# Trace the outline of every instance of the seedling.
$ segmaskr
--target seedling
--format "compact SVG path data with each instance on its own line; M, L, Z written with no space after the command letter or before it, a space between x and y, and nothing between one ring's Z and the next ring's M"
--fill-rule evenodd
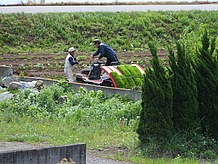
M23 64L19 64L18 68L21 69L25 69L25 65Z
M43 69L44 67L44 65L42 63L38 63L37 66L38 69Z
M33 67L33 63L29 63L27 67L29 68L27 69L32 69Z
M48 62L47 61L47 65L49 69L52 69L53 67L53 65L52 65Z

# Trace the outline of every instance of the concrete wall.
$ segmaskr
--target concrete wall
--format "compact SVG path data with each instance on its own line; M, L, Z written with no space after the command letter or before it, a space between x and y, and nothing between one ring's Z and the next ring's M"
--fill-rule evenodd
M60 160L64 158L68 159L72 159L76 164L86 164L86 145L84 144L75 144L73 145L69 145L57 147L53 147L36 149L29 150L15 151L4 152L0 154L0 164L58 164Z
M118 88L106 87L95 85L86 84L82 83L69 83L69 86L75 88L73 89L77 90L81 87L83 87L87 89L88 91L92 90L96 91L101 90L103 91L105 95L110 96L112 96L116 94L121 96L123 97L127 97L134 100L140 100L141 98L141 93L140 91L125 89Z
M96 91L101 90L103 91L105 95L110 96L117 94L122 96L126 96L130 98L131 99L136 100L140 100L141 98L141 93L140 91L125 89L118 88L106 87L101 86L97 85L94 85L82 83L72 82L73 83L68 83L70 87L72 87L76 90L77 90L81 87L83 87L87 89L88 91L92 90ZM20 79L21 80L26 81L28 82L36 80L42 80L44 84L48 86L54 84L58 82L57 80L44 78L36 77L25 77ZM1 66L0 67L0 80L4 77L6 77L10 75L13 71L11 67Z
M48 86L51 85L52 85L58 82L58 80L51 79L38 77L23 77L25 78L20 78L20 80L24 81L29 82L37 80L42 80L44 85Z
M7 77L13 74L13 71L12 67L4 66L0 66L0 80L2 80L2 78Z
M140 100L141 98L141 91L131 90L127 89L115 88L109 87L105 87L97 85L93 85L84 83L70 82L72 83L68 83L69 86L75 88L73 89L77 90L81 87L83 87L87 89L88 91L92 90L96 91L101 90L103 91L105 95L110 96L114 96L112 95L117 94L123 96L123 97L126 96L131 99L136 100ZM43 81L45 85L51 85L58 82L57 80L48 79L44 78L39 78L33 77L35 78L29 77L25 77L25 81L41 80Z

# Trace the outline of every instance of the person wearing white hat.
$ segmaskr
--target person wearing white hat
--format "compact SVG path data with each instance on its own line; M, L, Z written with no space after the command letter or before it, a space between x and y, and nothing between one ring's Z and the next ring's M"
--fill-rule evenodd
M76 64L78 64L78 62L75 57L75 55L76 49L74 47L70 47L72 48L69 48L67 57L66 57L65 61L64 72L66 76L68 81L71 82L75 81L74 80L73 71L75 63Z

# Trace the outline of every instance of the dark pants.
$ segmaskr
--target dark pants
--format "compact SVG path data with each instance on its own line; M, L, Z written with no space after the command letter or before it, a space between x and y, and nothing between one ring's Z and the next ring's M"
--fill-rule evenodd
M117 66L119 63L119 62L116 56L111 57L113 58L107 58L107 60L105 66L111 66L112 61L113 62L117 62Z

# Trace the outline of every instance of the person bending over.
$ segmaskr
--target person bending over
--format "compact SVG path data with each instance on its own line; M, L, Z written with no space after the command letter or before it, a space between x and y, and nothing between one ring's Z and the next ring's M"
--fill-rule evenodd
M116 52L109 46L103 43L100 43L102 42L98 39L95 39L94 42L94 46L95 44L96 48L98 48L96 52L90 55L91 60L93 58L95 58L93 57L99 55L98 59L99 61L102 57L106 57L107 59L106 64L104 65L108 66L113 65L118 65L119 63L118 58L117 60Z

